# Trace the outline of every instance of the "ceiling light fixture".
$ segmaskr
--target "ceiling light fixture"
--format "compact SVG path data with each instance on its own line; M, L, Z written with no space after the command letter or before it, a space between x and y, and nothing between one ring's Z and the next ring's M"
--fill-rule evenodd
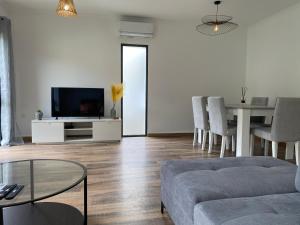
M198 25L196 28L197 31L203 34L210 36L214 36L224 34L233 30L237 28L238 24L231 22L230 22L233 18L234 17L223 15L219 15L219 5L223 2L221 1L216 1L213 3L217 6L216 15L208 15L203 17L201 21L202 21L202 24Z
M77 14L77 13L73 0L59 0L58 6L56 11L58 16L68 17L72 16L76 16Z

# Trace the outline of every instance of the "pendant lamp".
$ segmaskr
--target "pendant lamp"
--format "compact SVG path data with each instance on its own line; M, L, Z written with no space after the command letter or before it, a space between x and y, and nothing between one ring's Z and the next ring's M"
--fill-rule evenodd
M219 6L221 5L222 1L215 1L214 3L216 6L216 14L214 15L208 15L203 17L201 21L202 21L202 24L198 25L196 28L197 31L205 35L211 36L215 36L227 33L237 28L238 24L231 22L233 18L234 17L223 15L219 15Z
M58 16L68 17L72 16L76 16L77 14L77 13L73 0L59 0L58 6L56 11Z

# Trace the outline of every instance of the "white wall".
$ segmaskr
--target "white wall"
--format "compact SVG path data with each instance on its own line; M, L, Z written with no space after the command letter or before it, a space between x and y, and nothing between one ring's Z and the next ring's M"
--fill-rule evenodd
M177 23L164 21L158 24L157 37L153 41L150 50L150 64L149 123L150 131L157 132L191 132L193 127L193 122L191 102L191 97L199 95L208 96L215 95L220 96L224 96L228 102L235 102L239 100L239 89L244 83L245 74L246 38L246 34L245 30L241 29L223 36L214 38L205 36L195 31L196 22Z
M8 14L6 6L2 0L0 0L0 16L8 16Z
M249 90L249 96L268 96L272 97L274 102L275 97L279 96L284 97L300 97L300 90L299 86L300 82L300 43L299 45L300 35L299 23L300 19L300 4L297 4L270 17L250 27L248 31L247 52L247 62L246 85Z
M230 102L238 102L241 86L245 83L246 45L246 30L240 29L226 35L215 38L203 36L195 31L195 22L156 21L156 35L154 39L120 39L117 34L118 24L117 19L83 15L71 19L60 18L53 15L30 13L21 13L14 11L12 15L17 93L17 121L23 135L28 137L31 133L31 120L35 111L39 109L43 110L46 116L50 116L50 86L106 87L106 100L110 99L109 87L112 83L120 81L120 42L149 44L149 98L148 129L149 133L170 132L191 132L193 127L191 100L192 95L223 95ZM109 115L111 101L106 102L106 114Z
M109 114L110 102L110 84L120 81L119 51L120 51L113 21L104 20L100 18L79 18L67 19L49 15L40 15L35 14L31 15L13 16L13 31L15 63L17 94L17 121L23 135L31 135L31 120L36 110L41 109L47 117L51 116L51 95L50 91L51 87L83 87L106 88L105 98L106 102L105 106L107 115Z

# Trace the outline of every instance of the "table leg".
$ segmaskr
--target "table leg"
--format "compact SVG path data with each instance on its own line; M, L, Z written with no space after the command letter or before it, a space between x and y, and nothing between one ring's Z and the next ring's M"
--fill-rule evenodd
M4 225L4 219L3 212L3 208L0 208L0 225Z
M286 144L286 150L285 159L288 160L293 159L295 150L295 143L293 142L289 142L287 143Z
M249 109L238 109L238 113L237 136L236 157L241 157L250 156L250 148L249 150L250 142L250 115L251 113Z
M300 142L296 142L295 147L296 162L297 165L300 166Z
M87 175L84 180L84 225L87 225Z
M30 160L30 184L31 192L30 190L31 196L31 202L33 205L34 201L34 164L33 166L34 161L32 160Z

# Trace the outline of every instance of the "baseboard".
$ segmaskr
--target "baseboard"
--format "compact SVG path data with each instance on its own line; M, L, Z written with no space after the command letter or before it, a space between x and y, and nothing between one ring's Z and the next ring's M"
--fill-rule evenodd
M185 137L189 136L187 137L193 136L193 133L148 133L148 135L146 136L151 137Z
M193 133L148 133L147 137L192 137L193 135ZM30 136L24 136L26 137L22 137L25 144L26 143L32 143L32 137Z

